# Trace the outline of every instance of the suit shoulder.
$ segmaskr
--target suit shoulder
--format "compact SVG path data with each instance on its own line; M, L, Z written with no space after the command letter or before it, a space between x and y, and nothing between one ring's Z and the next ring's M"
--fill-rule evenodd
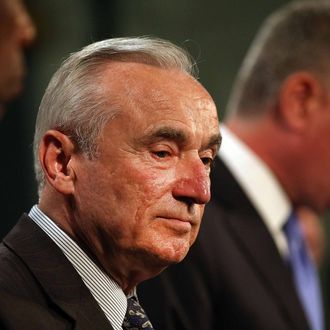
M0 245L0 290L7 293L7 295L13 295L17 297L21 297L28 300L34 299L43 300L43 296L41 293L41 288L38 282L30 271L27 265L9 248L2 242Z

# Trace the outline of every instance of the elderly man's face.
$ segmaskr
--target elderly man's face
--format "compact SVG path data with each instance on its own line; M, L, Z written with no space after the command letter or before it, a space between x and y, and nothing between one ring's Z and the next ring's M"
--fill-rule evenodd
M196 237L205 205L210 199L210 164L217 151L219 140L219 129L215 105L209 95L202 86L184 73L177 71L170 71L142 64L116 63L104 72L104 83L111 97L118 94L117 103L122 112L107 124L99 141L99 157L95 160L88 160L82 154L74 162L76 181L75 193L77 197L76 214L76 229L96 254L109 255L109 261L120 258L123 265L129 260L130 268L144 264L157 267L180 261L186 254ZM108 81L107 77L116 75L122 78L115 83Z
M8 101L18 94L22 88L22 81L25 71L23 49L33 41L35 34L35 28L21 0L0 0L0 105L4 102Z

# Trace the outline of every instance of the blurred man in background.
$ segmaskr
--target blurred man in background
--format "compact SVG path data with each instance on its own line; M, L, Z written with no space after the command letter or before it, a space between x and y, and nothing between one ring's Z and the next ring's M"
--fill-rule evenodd
M20 93L23 87L23 81L25 74L24 49L31 44L35 37L36 32L35 27L22 1L20 0L0 0L0 118L3 116L6 103L11 100Z
M322 302L317 272L305 244L296 211L301 206L306 206L320 214L330 206L330 24L330 1L294 1L270 16L262 27L244 61L232 93L227 110L228 117L222 131L223 145L216 161L212 183L212 202L206 210L200 234L195 245L184 262L167 270L161 277L141 287L140 296L151 318L157 320L154 326L161 330L180 329L207 329L293 330L323 330ZM152 303L149 296L159 295L159 305Z

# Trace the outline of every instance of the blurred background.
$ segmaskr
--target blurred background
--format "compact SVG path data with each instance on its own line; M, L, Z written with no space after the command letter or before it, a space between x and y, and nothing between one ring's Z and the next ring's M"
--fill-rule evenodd
M3 237L18 219L22 212L28 212L33 204L37 203L37 196L33 170L32 145L35 118L41 98L49 80L61 61L70 53L92 42L112 37L150 35L168 39L188 50L198 62L201 83L207 88L217 104L220 120L224 115L224 110L233 81L245 53L257 29L265 17L276 8L289 1L281 0L202 0L96 0L25 0L26 4L37 27L38 33L36 41L26 55L29 69L24 93L10 105L5 117L0 123L1 169L0 174L1 219L0 224L0 237ZM330 222L326 220L325 225L328 238ZM324 261L324 265L330 264Z

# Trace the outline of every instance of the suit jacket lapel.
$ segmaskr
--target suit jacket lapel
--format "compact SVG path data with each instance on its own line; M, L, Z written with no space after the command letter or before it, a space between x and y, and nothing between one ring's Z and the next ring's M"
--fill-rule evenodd
M78 274L59 248L54 243L27 215L23 215L19 222L4 240L4 244L16 254L27 266L39 282L45 292L53 302L59 307L71 318L75 321L75 325L81 329L112 329L111 325Z
M211 173L211 186L212 200L216 203L221 203L221 206L228 210L231 210L235 212L240 212L245 215L249 215L260 218L259 215L239 184L235 179L229 170L220 159L216 156L214 164L215 169Z
M283 313L292 324L292 328L299 324L301 329L306 327L307 321L296 293L291 275L289 270L279 253L275 244L263 221L241 188L232 175L222 162L217 159L215 173L212 178L213 186L213 202L218 203L229 209L233 215L230 219L222 219L227 223L229 230L232 234L242 252L250 262L260 278L276 300L280 309L282 309ZM221 187L225 187L225 193L222 193Z

